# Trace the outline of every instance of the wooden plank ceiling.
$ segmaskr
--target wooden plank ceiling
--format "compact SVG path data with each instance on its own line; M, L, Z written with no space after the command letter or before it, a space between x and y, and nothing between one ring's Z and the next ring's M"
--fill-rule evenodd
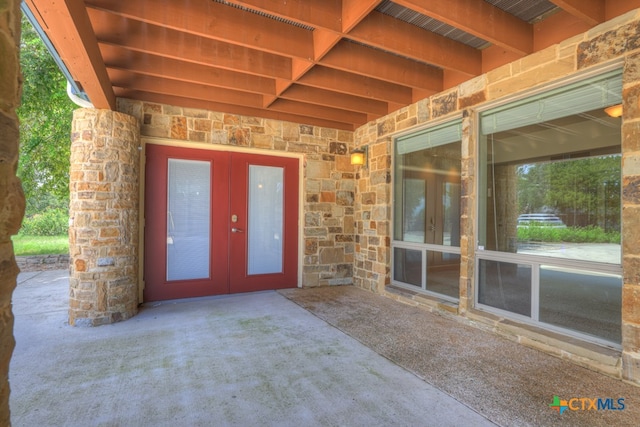
M640 0L387 0L85 0L27 0L26 4L35 16L75 80L97 108L115 109L116 98L120 97L351 130L400 108L584 31L640 5Z

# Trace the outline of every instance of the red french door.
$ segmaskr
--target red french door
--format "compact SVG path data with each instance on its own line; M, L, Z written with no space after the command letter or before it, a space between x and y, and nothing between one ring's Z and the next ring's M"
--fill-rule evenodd
M145 235L145 282L144 301L151 301L294 287L297 286L298 252L298 159L209 150L189 149L148 144L146 154Z

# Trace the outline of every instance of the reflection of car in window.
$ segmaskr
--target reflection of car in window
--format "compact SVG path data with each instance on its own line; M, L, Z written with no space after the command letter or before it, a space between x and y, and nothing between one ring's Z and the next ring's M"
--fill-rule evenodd
M538 226L560 228L566 228L566 226L561 219L556 216L552 214L536 213L531 214L523 214L518 217L517 226L518 228L525 227L531 227Z

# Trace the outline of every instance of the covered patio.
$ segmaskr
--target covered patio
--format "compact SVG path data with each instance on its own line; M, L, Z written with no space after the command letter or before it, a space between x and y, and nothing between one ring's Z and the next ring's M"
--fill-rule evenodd
M0 178L0 399L0 424L9 422L9 365L11 361L11 420L58 412L50 404L74 405L76 396L108 418L117 404L154 412L146 396L173 383L145 383L149 393L138 393L139 381L149 379L149 363L163 379L177 367L195 376L206 370L162 360L162 352L185 352L209 369L213 360L188 352L209 349L189 340L190 334L173 333L176 345L149 352L144 332L162 312L156 342L163 342L163 330L187 324L192 308L266 296L309 316L289 302L295 302L384 357L398 364L493 422L539 425L559 422L610 425L634 418L640 374L640 110L640 0L553 0L515 1L319 0L276 2L259 0L121 1L93 0L14 0L0 5L0 47L8 60L0 62ZM546 254L515 254L500 242L514 237L496 227L510 224L488 208L488 199L504 199L504 210L515 214L513 187L487 186L488 180L511 176L513 165L489 169L488 138L480 122L512 104L575 86L587 86L612 73L599 86L614 94L623 116L601 119L608 97L592 111L616 133L605 146L621 159L617 197L620 255L614 260L565 261L577 277L590 268L615 276L614 341L539 322L540 267L557 261ZM233 158L255 156L295 160L293 219L292 243L278 260L290 259L288 290L231 297L232 279L217 272L248 272L243 258L231 256L230 241L247 235L234 209L207 201L206 205L223 219L204 218L223 232L206 234L202 280L208 299L148 305L150 289L171 282L164 267L174 243L172 213L155 194L167 196L166 173L150 174L147 161L154 148L181 151L170 158L178 163L201 151L208 156L196 161L210 166L225 154L224 178L231 183ZM14 355L12 295L18 273L10 238L18 232L25 207L17 175L19 127L15 112L20 100L20 13L25 12L39 25L68 76L71 95L82 107L75 112L71 132L70 267L63 292L49 311L48 295L30 294L31 301L16 303L37 277L20 276L15 298L17 348ZM446 169L456 180L420 179L446 189L454 232L446 241L404 239L401 212L398 158L426 151L431 141L424 134L450 127L455 133L455 165ZM482 266L532 264L525 314L483 303L480 291L503 280L481 275ZM624 410L572 411L560 416L548 408L553 398L628 399ZM429 408L379 382L371 412L392 395L401 400L391 411L421 418ZM455 260L443 272L447 292L426 288L427 269L439 259ZM268 345L272 326L258 325L251 313L236 319L240 338L249 330ZM399 275L403 250L419 253L414 284ZM219 342L224 331L198 323L210 314L207 307L189 330L211 333L206 342ZM302 368L314 368L313 341L298 349ZM562 159L588 154L581 142L552 155ZM106 341L91 341L119 330L122 348L115 353ZM423 217L420 226L444 236L443 221ZM180 379L177 384L196 401L211 396L194 392L195 383ZM229 184L220 200L250 199ZM104 363L113 382L108 398L101 392ZM364 165L352 165L349 154L357 150L365 154ZM51 336L68 344L53 352L46 345ZM82 372L92 377L73 385L68 382ZM272 368L279 373L291 360L280 359ZM52 362L35 382L29 376L47 364ZM397 150L402 137L417 147ZM38 317L56 320L51 325L34 324ZM49 396L53 384L64 401ZM281 241L280 230L269 233L269 239ZM31 349L39 356L23 366ZM121 383L123 369L136 374ZM157 212L155 232L150 226L151 213ZM103 328L68 328L66 323ZM95 358L87 357L86 346L93 346ZM569 105L581 105L573 91ZM495 244L480 241L495 234ZM442 207L445 198L431 191ZM28 395L44 386L43 395ZM220 289L203 282L217 280ZM149 248L161 248L153 258Z
M509 425L530 426L550 425L635 426L640 415L640 394L636 387L450 319L350 286L296 289L164 302L143 307L131 321L98 328L73 328L66 323L67 271L21 273L14 296L16 347L11 367L11 405L13 426L50 425L301 425L418 425L459 426ZM562 415L550 407L555 396L568 400L572 398L605 399L624 399L624 410L566 410Z

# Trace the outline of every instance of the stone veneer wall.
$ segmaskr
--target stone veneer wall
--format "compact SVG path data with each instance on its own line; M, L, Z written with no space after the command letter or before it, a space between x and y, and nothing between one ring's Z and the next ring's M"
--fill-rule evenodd
M300 153L304 155L303 202L303 223L304 250L302 286L310 286L352 284L353 280L354 232L354 195L355 189L354 170L350 162L349 152L353 142L353 132L258 118L123 99L118 99L118 110L138 118L141 123L141 136L146 137L158 137L206 145L226 145L254 149L257 154L277 155L277 152Z
M15 344L13 333L14 318L11 307L11 299L19 270L16 265L11 236L18 233L24 213L25 202L20 182L16 176L19 148L19 126L16 110L20 101L21 81L19 65L20 15L19 0L0 2L0 211L0 426L10 426L9 396L10 390L8 377L10 360Z
M460 303L453 311L465 317L473 307L475 238L472 219L476 216L476 144L474 108L487 101L493 101L550 82L570 76L577 72L617 61L624 64L624 108L622 146L623 158L623 260L624 279L622 316L623 334L622 369L605 367L603 371L640 384L640 230L640 93L640 12L636 10L598 26L587 32L484 74L453 88L390 114L357 129L355 135L355 147L369 146L370 167L358 176L355 204L355 215L357 225L354 284L412 304L419 304L431 309L440 309L439 304L431 299L416 295L408 297L385 291L385 286L390 283L391 174L392 138L400 131L441 118L463 116L462 160ZM592 361L586 361L579 355L572 355L544 343L539 348L593 367Z
M138 299L138 268L139 150L139 125L135 118L124 114L107 110L79 109L74 112L71 140L70 201L70 211L71 223L69 228L70 272L69 324L79 326L95 326L111 323L129 318L137 313Z
M625 57L623 80L623 107L622 166L623 183L622 188L622 246L623 262L622 325L622 343L623 351L622 358L623 378L628 379L640 384L640 102L640 51ZM631 44L636 49L640 48L640 23L636 22ZM600 50L604 51L607 39L605 34L598 39ZM628 36L622 31L622 41Z

